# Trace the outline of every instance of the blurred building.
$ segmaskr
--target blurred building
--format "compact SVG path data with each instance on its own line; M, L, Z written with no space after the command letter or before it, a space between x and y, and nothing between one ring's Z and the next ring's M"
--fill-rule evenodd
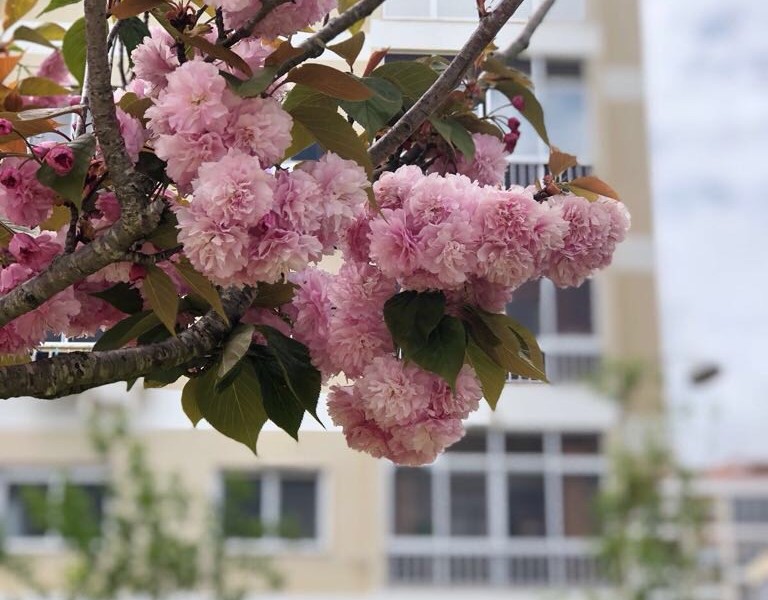
M179 472L186 485L200 498L217 499L230 510L270 523L291 522L291 535L267 534L251 538L232 527L226 530L231 553L268 553L287 577L285 592L302 596L414 598L465 597L469 586L477 598L535 598L555 590L565 598L604 585L595 556L593 499L606 469L604 443L618 416L615 407L584 382L598 367L602 357L633 359L654 366L658 351L649 186L637 0L559 0L517 66L530 74L542 102L553 141L619 190L633 215L633 230L608 270L577 290L557 290L548 280L523 287L508 311L535 331L545 352L552 386L510 380L495 413L484 407L470 419L468 436L429 468L399 468L348 450L340 433L308 423L298 444L279 431L265 430L259 441L259 458L207 428L193 430L179 408L179 386L127 392L121 384L60 401L12 400L0 405L0 507L9 551L35 559L54 578L63 560L61 539L56 532L34 525L22 502L26 485L53 494L61 487L65 473L98 500L105 467L96 461L83 434L83 416L90 402L125 404L158 469ZM474 28L474 0L388 0L367 26L368 35L361 62L373 48L390 47L390 54L455 54ZM528 183L543 172L549 152L526 126L510 167L510 181ZM536 3L526 0L515 20L505 28L496 43L502 49L515 38ZM506 113L501 98L491 94L487 109ZM44 352L67 350L68 342L52 342ZM57 13L64 24L75 14L66 10ZM0 593L13 585L0 575Z

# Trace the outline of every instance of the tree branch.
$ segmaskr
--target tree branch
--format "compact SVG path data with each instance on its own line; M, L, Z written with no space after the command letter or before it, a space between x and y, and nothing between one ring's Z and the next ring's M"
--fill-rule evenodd
M446 69L423 96L410 108L396 124L368 150L374 167L382 163L406 141L414 132L440 105L451 91L455 89L470 66L493 39L500 29L504 26L524 0L503 0L496 8L482 17L477 28Z
M290 59L281 65L276 74L275 80L284 75L294 67L311 58L319 57L325 49L327 43L331 41L355 23L373 13L385 0L360 0L357 4L328 22L324 27L300 44L299 48L303 50L302 54Z
M224 41L222 45L227 48L231 47L238 42L243 39L250 36L257 24L264 20L268 14L281 5L295 0L263 0L262 6L253 17L252 17L241 27L234 32Z
M551 8L554 4L556 0L543 0L535 12L529 19L519 36L503 51L495 55L506 62L515 58L528 48L532 35L541 24Z
M176 336L151 345L100 352L75 352L39 360L26 364L3 367L0 371L0 398L31 396L42 398L53 398L76 393L110 383L128 380L146 375L155 370L165 370L182 365L197 357L206 356L220 346L229 331L251 304L255 296L255 289L242 290L231 288L221 296L224 308L230 323L226 324L219 314L212 310L186 330Z

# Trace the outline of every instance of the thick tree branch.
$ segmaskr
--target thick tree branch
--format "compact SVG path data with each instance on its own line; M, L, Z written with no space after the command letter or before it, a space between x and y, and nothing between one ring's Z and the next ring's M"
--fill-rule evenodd
M528 48L532 35L541 24L551 8L554 4L556 0L543 0L535 12L529 19L519 36L502 52L496 53L496 57L506 61L512 60Z
M524 0L502 0L496 8L482 17L476 30L440 76L429 89L401 118L396 124L368 150L374 167L382 163L406 141L427 118L436 110L449 94L460 82L466 71L511 17Z
M232 288L223 294L222 301L230 324L226 324L216 312L210 311L189 328L175 337L151 345L101 352L75 352L20 365L4 367L0 370L0 398L31 396L42 398L54 398L83 391L106 384L144 376L155 370L165 370L182 365L197 357L204 357L220 346L227 334L254 300L255 290L241 290Z
M291 69L309 59L319 57L325 49L327 43L331 41L355 23L373 13L385 0L360 0L357 4L328 22L324 27L301 43L298 47L304 51L299 55L287 61L281 65L275 76L276 79L287 73Z
M111 72L108 65L106 8L104 0L85 0L85 14L87 45L87 63L89 104L99 145L114 185L114 190L122 206L121 218L102 237L72 253L57 257L47 269L0 298L0 326L37 307L57 293L108 265L121 259L132 243L151 232L157 226L164 206L162 201L157 200L150 204L149 197L154 185L148 178L136 172L127 154L117 119L111 83Z

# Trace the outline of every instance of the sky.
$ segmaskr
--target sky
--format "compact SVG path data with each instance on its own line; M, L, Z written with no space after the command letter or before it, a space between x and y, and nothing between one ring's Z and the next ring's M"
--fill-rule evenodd
M768 0L640 0L643 8L646 91L648 99L656 229L664 360L669 400L676 417L676 439L684 458L699 465L741 461L768 461L768 31ZM691 386L689 374L706 362L719 365L722 373L707 385Z

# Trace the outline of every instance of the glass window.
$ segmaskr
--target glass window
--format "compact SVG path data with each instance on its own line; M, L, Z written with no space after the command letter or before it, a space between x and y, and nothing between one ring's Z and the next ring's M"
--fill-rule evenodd
M258 537L263 534L262 519L262 481L260 476L251 474L229 473L224 476L223 523L224 535L228 537Z
M57 522L57 527L64 537L89 538L95 538L100 536L107 494L107 487L102 484L77 484L69 483L64 486L62 501L64 505L62 513L64 518ZM71 514L74 518L68 518Z
M408 17L429 18L431 10L431 0L388 0L384 5L384 16L390 18L403 18Z
M508 475L507 489L508 493L508 513L509 535L515 537L519 536L526 537L541 537L546 535L546 531L544 479L543 475L527 474Z
M599 488L599 477L590 475L565 475L563 479L563 491L564 525L565 535L569 537L581 537L594 535L599 531L596 516L596 500Z
M768 497L741 497L733 499L733 517L736 522L747 523L768 523Z
M317 516L316 512L317 500L317 483L315 478L311 476L291 475L285 475L281 478L280 487L280 536L290 538L316 538L317 524Z
M601 436L597 433L563 433L561 437L561 450L563 454L600 454Z
M547 20L558 21L568 21L583 20L586 15L586 11L585 0L558 0L551 8L547 16Z
M6 518L6 534L11 537L38 537L46 535L49 529L49 509L47 497L48 491L48 484L11 484L8 489L8 506Z
M530 330L535 334L540 333L540 281L530 281L519 288L514 292L513 299L507 306L507 315L518 321Z
M450 478L450 534L457 536L482 536L487 534L486 475L477 473L453 473Z
M453 453L485 453L487 450L487 435L485 430L471 429L466 432L464 437L456 443L448 448L446 452Z
M525 454L530 453L541 454L543 451L543 435L539 433L510 433L505 436L505 444L506 452L514 454L522 453Z
M591 283L587 281L577 288L556 289L557 317L557 332L564 334L589 334L593 333L591 294Z
M548 61L546 67L547 77L545 93L539 97L543 107L548 130L556 135L552 142L562 150L577 155L582 163L588 163L591 152L587 104L587 94L582 75L580 63L572 61Z
M394 508L395 512L395 533L401 535L431 535L433 531L431 503L431 490L432 486L430 470L423 468L416 468L400 467L395 472Z

